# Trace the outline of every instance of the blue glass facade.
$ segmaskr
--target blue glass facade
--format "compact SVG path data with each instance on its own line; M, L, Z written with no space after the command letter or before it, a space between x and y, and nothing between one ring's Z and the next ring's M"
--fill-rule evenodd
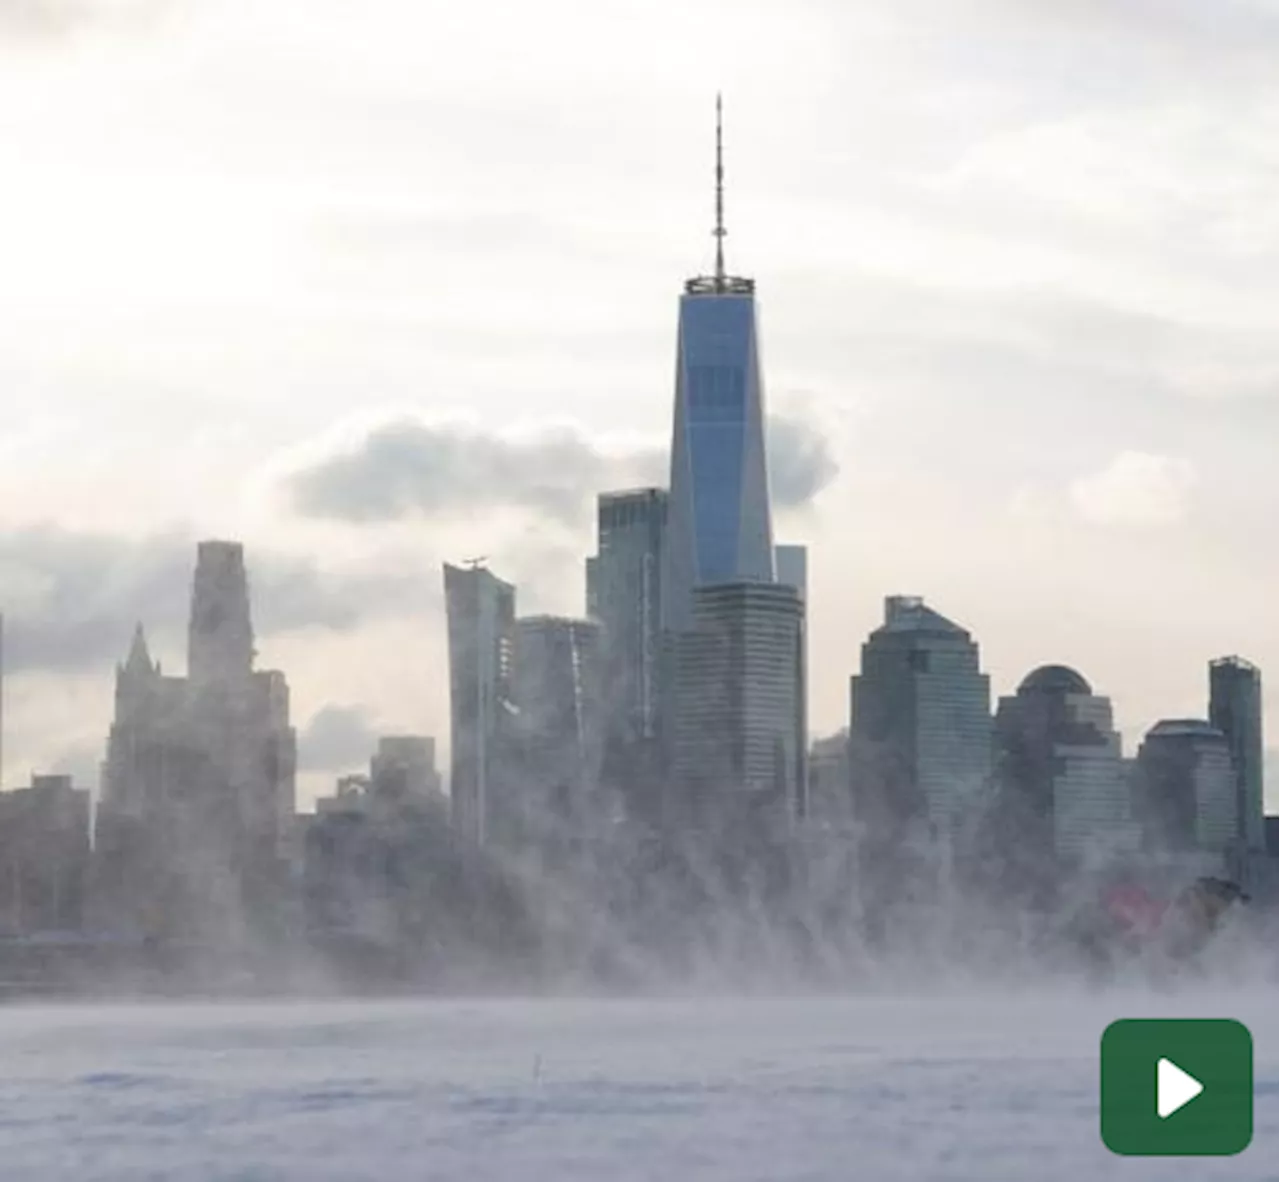
M743 291L686 292L680 306L669 518L668 559L664 591L664 627L681 632L692 624L692 593L695 587L732 582L771 582L774 578L773 547L765 457L763 397L759 370L754 295Z

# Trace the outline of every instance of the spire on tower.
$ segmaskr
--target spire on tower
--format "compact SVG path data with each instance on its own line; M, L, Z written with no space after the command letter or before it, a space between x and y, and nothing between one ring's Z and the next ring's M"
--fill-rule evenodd
M723 243L726 232L724 225L723 186L722 123L722 103L721 94L717 91L716 100L716 164L715 168L716 188L716 223L713 233L716 239L715 283L717 291L723 291L725 283L725 271Z
M709 296L714 295L751 295L754 291L754 281L748 278L729 275L726 270L724 252L724 239L727 234L724 222L724 168L723 164L722 101L721 93L716 93L715 176L715 224L712 233L716 241L715 264L712 274L695 276L685 282L685 291L687 295Z
M155 671L148 650L143 625L139 622L136 626L133 636L128 656L123 667L125 672L136 675L151 674Z

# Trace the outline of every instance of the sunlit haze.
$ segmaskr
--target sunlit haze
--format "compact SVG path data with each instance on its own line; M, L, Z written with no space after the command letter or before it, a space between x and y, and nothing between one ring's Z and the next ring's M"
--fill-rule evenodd
M928 0L923 3L503 3L0 0L0 586L7 627L4 786L47 768L94 786L111 713L112 675L139 618L166 670L182 671L195 539L245 541L261 666L287 670L299 736L301 806L367 761L376 733L433 733L448 756L448 678L439 563L481 555L519 588L520 610L583 613L582 557L593 550L595 491L667 479L678 292L711 263L713 95L724 91L729 265L757 281L777 538L810 544L810 732L827 735L848 723L848 678L889 594L920 594L976 638L996 695L1042 663L1070 664L1113 701L1128 753L1156 718L1204 716L1208 659L1238 652L1262 668L1269 751L1277 742L1276 11L1264 2Z

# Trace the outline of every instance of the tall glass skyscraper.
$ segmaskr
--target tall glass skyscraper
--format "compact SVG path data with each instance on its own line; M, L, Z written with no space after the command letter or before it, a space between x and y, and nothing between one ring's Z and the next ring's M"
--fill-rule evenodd
M447 616L451 711L451 761L450 794L452 817L457 829L477 844L486 843L505 785L501 783L511 724L513 667L515 640L515 588L476 563L462 569L446 563L443 568Z
M720 104L717 97L715 273L690 279L680 300L668 523L663 580L663 628L678 633L693 627L693 592L696 587L737 582L774 582L774 555L766 459L763 398L753 280L727 275L724 262L723 181Z
M655 739L658 726L658 686L660 647L661 558L668 511L667 490L648 487L600 494L598 498L598 554L587 561L587 589L588 615L603 625L603 682L605 725L608 736L626 742Z
M668 501L666 488L647 487L599 494L598 503L598 554L587 559L587 615L601 624L600 714L603 737L602 785L621 794L630 813L652 824L657 820L662 777L660 731L661 685L663 665L661 573Z

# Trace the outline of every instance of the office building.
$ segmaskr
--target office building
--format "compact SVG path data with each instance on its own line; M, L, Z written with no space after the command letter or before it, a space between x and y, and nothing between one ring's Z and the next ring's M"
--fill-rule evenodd
M899 834L924 822L931 838L951 842L971 832L984 805L991 778L992 738L989 677L980 671L978 647L968 632L912 595L886 598L884 621L861 647L861 672L851 679L850 738L857 755L854 810L869 831Z
M760 369L754 281L727 274L724 261L723 172L719 102L717 98L715 264L713 274L689 279L680 302L667 532L662 579L662 621L665 631L681 634L693 626L693 592L700 586L774 581L774 555L766 460L764 393Z
M587 560L587 615L601 625L600 679L603 783L620 794L632 815L656 824L662 772L660 735L663 664L663 636L661 628L661 580L668 505L667 490L649 487L600 494L597 505L597 554Z
M0 794L0 934L27 935L43 932L80 930L83 922L90 854L90 792L75 788L69 775L33 775L30 787Z
M587 809L598 800L602 754L601 627L594 621L546 615L517 619L514 698L519 745L520 778L515 801L528 833L560 829L584 822Z
M1235 778L1239 826L1236 839L1241 850L1257 856L1265 849L1263 789L1263 715L1261 675L1257 667L1237 656L1229 656L1212 661L1209 666L1209 722L1225 736L1231 753Z
M476 562L466 567L444 566L450 676L451 741L450 801L454 826L468 841L484 846L510 784L507 775L512 728L515 633L515 588Z
M671 779L677 795L670 803L677 824L703 824L727 810L734 815L763 811L781 819L803 811L806 752L800 692L804 607L794 588L774 583L743 582L695 589L693 628L681 637L675 672Z
M667 492L659 487L602 493L597 504L597 555L588 560L588 616L601 624L602 680L606 727L610 736L629 741L656 738L658 721L662 549L667 517Z
M254 653L243 548L236 542L203 542L199 544L192 599L188 677L165 675L150 655L141 625L136 629L126 661L116 669L115 709L103 772L103 790L95 825L95 902L102 925L144 934L217 941L239 936L274 914L285 888L295 806L296 734L289 721L289 691L282 672L253 670Z
M1228 868L1228 857L1239 827L1236 780L1228 738L1208 721L1196 719L1172 719L1160 721L1147 732L1139 749L1136 810L1143 827L1147 847L1157 854L1199 855L1207 872L1224 873Z
M1000 815L992 820L1001 827L1003 850L1028 869L1056 864L1071 866L1106 861L1137 848L1137 834L1131 818L1130 794L1119 734L1114 729L1110 699L1095 694L1086 679L1074 670L1059 664L1039 667L1024 678L1013 695L1000 698L995 718Z

